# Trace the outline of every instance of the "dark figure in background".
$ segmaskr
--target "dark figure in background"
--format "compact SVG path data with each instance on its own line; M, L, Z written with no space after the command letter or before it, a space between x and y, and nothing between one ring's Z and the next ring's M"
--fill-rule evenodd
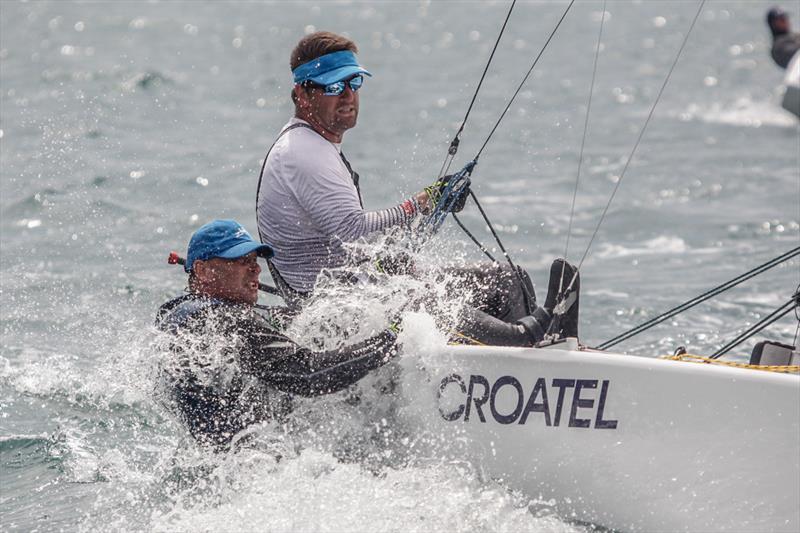
M767 23L772 33L773 38L773 42L771 50L771 55L776 64L782 68L786 69L792 58L800 49L800 33L796 32L792 34L788 14L780 8L772 8L767 15Z
M280 317L261 314L255 307L258 297L259 257L269 258L273 252L269 246L255 242L242 226L231 220L215 220L198 229L190 240L185 268L189 275L189 293L163 304L157 313L156 326L174 336L171 346L173 357L164 367L163 373L175 404L193 436L202 443L223 446L248 425L284 415L291 411L291 395L314 396L336 392L354 384L370 371L387 363L396 355L396 333L389 329L350 347L328 352L312 352L299 346L280 332ZM220 350L222 365L203 360L202 354L211 350Z

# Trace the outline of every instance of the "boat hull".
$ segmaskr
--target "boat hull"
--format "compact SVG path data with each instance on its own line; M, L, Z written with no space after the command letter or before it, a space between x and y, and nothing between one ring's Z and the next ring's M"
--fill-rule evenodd
M425 369L408 368L418 379L404 380L405 418L441 450L447 460L467 461L488 478L497 479L537 501L552 501L559 515L625 531L800 531L800 377L769 372L567 349L530 349L448 346L422 356Z
M783 84L785 89L782 101L782 107L800 118L800 52L795 54L787 67Z

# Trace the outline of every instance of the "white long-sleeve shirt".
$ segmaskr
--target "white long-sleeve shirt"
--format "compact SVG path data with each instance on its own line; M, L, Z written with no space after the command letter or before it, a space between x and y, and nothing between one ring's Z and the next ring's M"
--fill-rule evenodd
M286 282L294 289L303 292L311 292L321 269L341 266L347 257L341 243L350 242L374 232L405 223L414 218L417 212L415 203L409 199L394 207L378 211L364 211L351 175L342 158L339 144L332 143L309 127L297 127L285 132L292 125L305 122L294 117L284 128L282 134L269 152L261 174L257 208L258 227L262 241L271 245L275 253L272 262Z

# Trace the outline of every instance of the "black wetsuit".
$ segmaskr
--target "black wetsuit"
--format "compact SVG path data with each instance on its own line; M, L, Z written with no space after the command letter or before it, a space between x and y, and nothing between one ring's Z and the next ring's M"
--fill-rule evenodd
M327 352L315 352L302 348L279 332L277 323L251 306L239 305L189 294L170 300L159 309L155 323L159 329L174 335L171 344L171 359L164 367L163 374L174 401L192 434L202 442L224 446L240 431L249 425L283 415L291 410L291 395L314 396L332 393L343 389L363 378L368 372L385 364L398 354L395 348L396 334L388 330L352 346ZM206 350L220 355L215 360L217 369L201 356Z
M771 50L771 55L776 64L782 68L786 69L792 58L800 49L800 33L784 33L782 34L773 35L773 44Z

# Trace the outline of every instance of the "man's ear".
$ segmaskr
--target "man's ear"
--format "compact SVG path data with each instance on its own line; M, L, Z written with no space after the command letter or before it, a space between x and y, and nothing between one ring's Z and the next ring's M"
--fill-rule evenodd
M309 94L308 93L303 86L299 84L295 84L293 88L292 94L293 100L296 106L302 109L307 109L310 104Z
M193 262L192 269L194 273L197 280L203 282L207 281L210 273L209 269L210 265L207 264L206 261L197 259Z

